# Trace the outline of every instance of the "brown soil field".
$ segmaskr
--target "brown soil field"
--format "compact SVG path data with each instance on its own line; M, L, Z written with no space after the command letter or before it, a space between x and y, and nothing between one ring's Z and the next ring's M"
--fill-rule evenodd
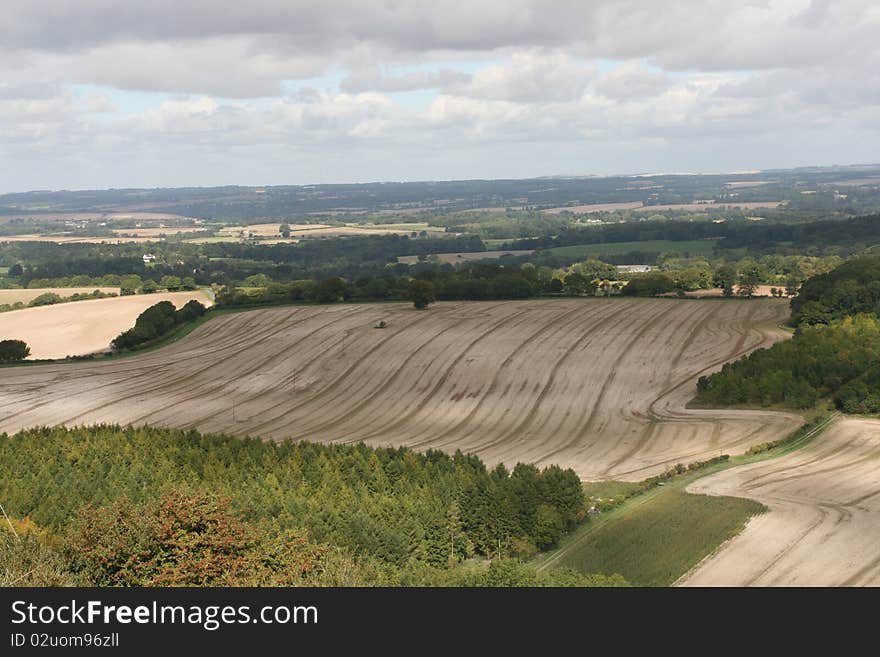
M104 293L113 293L118 294L120 290L115 287L67 287L65 288L39 288L17 289L0 289L0 304L13 304L17 302L27 303L44 293L53 293L63 297L69 297L75 294L89 294L95 291L96 289Z
M856 418L841 418L806 447L783 457L727 470L697 481L689 487L690 492L753 498L768 506L770 511L752 519L743 531L685 577L681 584L696 586L785 586L880 585L880 522L876 521L880 513L880 421Z
M520 256L524 255L528 255L534 252L533 250L506 250L502 251L470 252L432 254L427 258L432 259L436 256L441 262L452 264L482 260L498 259L506 255ZM418 256L398 256L398 262L405 264L416 264L418 261Z
M0 432L31 426L107 422L187 427L274 439L306 439L327 442L358 442L473 452L491 464L525 462L571 466L584 478L640 480L676 464L744 450L752 444L782 437L802 421L798 416L772 412L687 410L684 405L693 396L696 377L750 350L784 337L775 325L787 315L787 303L769 300L707 302L669 299L572 299L512 302L443 302L419 312L406 303L284 307L217 316L166 348L115 361L74 363L6 369L0 385ZM386 329L373 328L382 319Z
M107 350L113 338L133 326L138 315L147 308L164 300L170 300L179 308L191 299L196 299L208 307L211 303L201 291L139 295L82 301L30 308L0 313L0 339L23 339L31 349L30 359L64 358L69 355L83 355Z

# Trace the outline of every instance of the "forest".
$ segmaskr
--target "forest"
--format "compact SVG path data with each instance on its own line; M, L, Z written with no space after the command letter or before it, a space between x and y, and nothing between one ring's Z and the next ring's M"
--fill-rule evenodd
M582 575L566 571L539 576L516 560L556 544L564 534L587 518L582 484L574 471L519 464L510 471L501 464L490 470L475 456L363 446L264 441L170 429L100 426L88 428L40 428L0 437L0 495L8 512L32 528L33 539L26 550L0 530L0 550L24 564L35 559L64 581L114 585L323 584L484 585L501 576L527 585L622 585L620 578ZM209 556L220 550L223 560Z
M720 372L699 378L697 402L707 405L755 404L769 405L778 404L802 409L811 407L824 398L831 399L838 408L847 412L880 413L880 396L877 391L880 380L880 321L877 314L880 297L880 256L865 256L847 261L830 272L812 277L805 282L792 302L792 322L797 329L794 336L767 349L762 349L724 366Z

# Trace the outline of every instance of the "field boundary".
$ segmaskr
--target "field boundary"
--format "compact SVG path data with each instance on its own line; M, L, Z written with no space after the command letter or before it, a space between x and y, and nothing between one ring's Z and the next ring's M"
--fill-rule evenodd
M567 536L556 550L536 556L531 562L539 573L557 563L590 535L606 525L651 501L670 486L685 492L688 486L698 480L721 471L783 456L805 447L821 434L840 416L840 412L832 412L822 416L809 425L802 425L788 436L773 442L772 446L758 452L748 453L724 459L713 460L702 467L673 476L650 487L644 492L635 494L608 511L600 514L598 518L590 520ZM695 565L676 579L673 586L707 559L718 552L727 542L738 536L740 532L718 546Z

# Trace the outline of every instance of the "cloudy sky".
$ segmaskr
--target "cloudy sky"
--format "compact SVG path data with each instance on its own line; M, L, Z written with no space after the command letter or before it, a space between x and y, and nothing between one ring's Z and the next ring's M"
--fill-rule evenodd
M880 161L880 3L872 0L399 0L4 0L0 21L0 191L236 184L282 184L654 172L706 172Z

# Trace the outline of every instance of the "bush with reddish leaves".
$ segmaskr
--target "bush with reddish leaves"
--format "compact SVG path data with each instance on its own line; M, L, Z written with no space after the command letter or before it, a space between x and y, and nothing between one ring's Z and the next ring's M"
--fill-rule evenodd
M309 577L319 573L327 548L310 542L306 530L291 531L269 536L257 526L242 521L231 512L228 499L205 493L186 494L177 493L164 496L158 502L136 505L124 497L107 507L97 508L90 505L83 508L68 528L65 551L74 571L99 586L283 586L302 585Z

